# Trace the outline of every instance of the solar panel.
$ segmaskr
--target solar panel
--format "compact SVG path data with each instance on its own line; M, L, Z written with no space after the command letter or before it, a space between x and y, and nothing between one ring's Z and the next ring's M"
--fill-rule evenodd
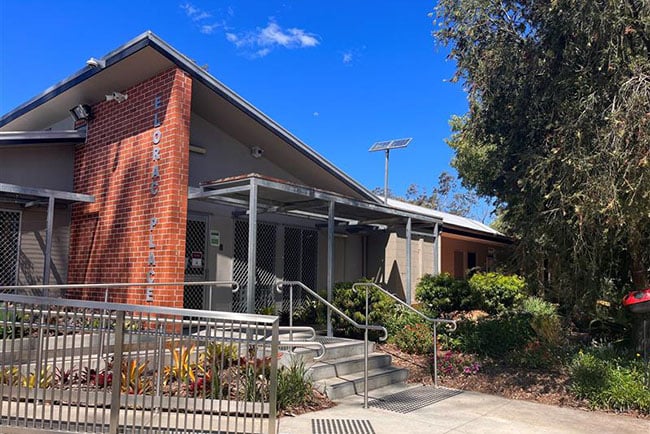
M376 151L380 151L406 147L410 142L413 138L407 138L403 139L398 139L394 140L377 142L370 147L369 151L371 152Z

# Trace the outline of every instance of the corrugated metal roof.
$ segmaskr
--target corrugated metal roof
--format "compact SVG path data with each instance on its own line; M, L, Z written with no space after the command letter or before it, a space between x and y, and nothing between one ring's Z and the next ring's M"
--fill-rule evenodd
M495 236L504 237L506 236L498 231L478 221L433 209L412 204L395 199L389 198L387 203L391 206L410 212L428 215L437 218L442 219L444 225L452 225L461 228L484 233Z

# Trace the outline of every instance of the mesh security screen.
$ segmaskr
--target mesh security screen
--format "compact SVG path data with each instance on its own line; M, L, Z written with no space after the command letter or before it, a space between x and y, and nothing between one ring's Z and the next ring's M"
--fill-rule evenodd
M20 212L12 211L0 210L0 286L8 286L17 284L17 274L19 255L20 227Z
M186 236L185 269L185 281L198 281L205 280L205 270L207 249L206 228L207 222L205 218L187 219ZM186 286L184 290L183 307L193 309L203 309L203 288L200 286Z
M314 230L290 227L286 227L284 234L284 280L289 281L300 281L313 290L317 290L316 286L317 278L317 263L318 233ZM302 291L296 291L294 294L294 309L298 308L303 305L304 295ZM282 311L289 311L289 292L283 292Z
M274 302L274 285L276 278L275 266L276 250L276 226L264 223L257 223L257 248L255 300L255 307L256 311L272 306ZM233 268L233 279L239 283L240 289L233 297L233 312L246 312L247 289L248 279L248 221L236 220L235 225Z

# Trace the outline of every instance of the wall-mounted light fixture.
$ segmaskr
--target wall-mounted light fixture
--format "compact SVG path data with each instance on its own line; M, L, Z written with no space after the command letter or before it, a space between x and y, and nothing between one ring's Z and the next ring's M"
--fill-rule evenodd
M79 121L87 121L92 119L92 114L90 106L85 104L80 104L69 110L71 114L75 122L75 123Z

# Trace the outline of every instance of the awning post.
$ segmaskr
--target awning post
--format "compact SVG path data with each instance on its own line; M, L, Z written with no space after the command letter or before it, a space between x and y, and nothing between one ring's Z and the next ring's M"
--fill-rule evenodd
M252 178L250 181L249 200L248 256L248 267L247 290L247 313L255 313L255 299L256 277L256 259L257 237L257 212L258 190L256 179Z
M412 221L411 217L407 217L406 230L406 286L405 295L406 301L409 305L412 304L411 292L412 276L412 270L411 263L412 265L411 250L412 228Z
M46 242L44 256L44 260L43 283L45 285L49 284L50 273L51 267L51 256L53 233L54 216L55 200L54 196L49 196L48 201L46 231ZM46 290L47 293L43 295L49 296L49 290Z
M334 271L333 267L334 255L334 231L335 203L331 201L329 202L328 217L328 223L327 258L327 301L332 304L333 292L333 275ZM331 310L328 306L327 311L327 336L332 338L333 334L331 313Z
M437 275L440 274L440 250L439 252L440 246L440 230L439 223L435 223L434 230L433 253L433 275Z

